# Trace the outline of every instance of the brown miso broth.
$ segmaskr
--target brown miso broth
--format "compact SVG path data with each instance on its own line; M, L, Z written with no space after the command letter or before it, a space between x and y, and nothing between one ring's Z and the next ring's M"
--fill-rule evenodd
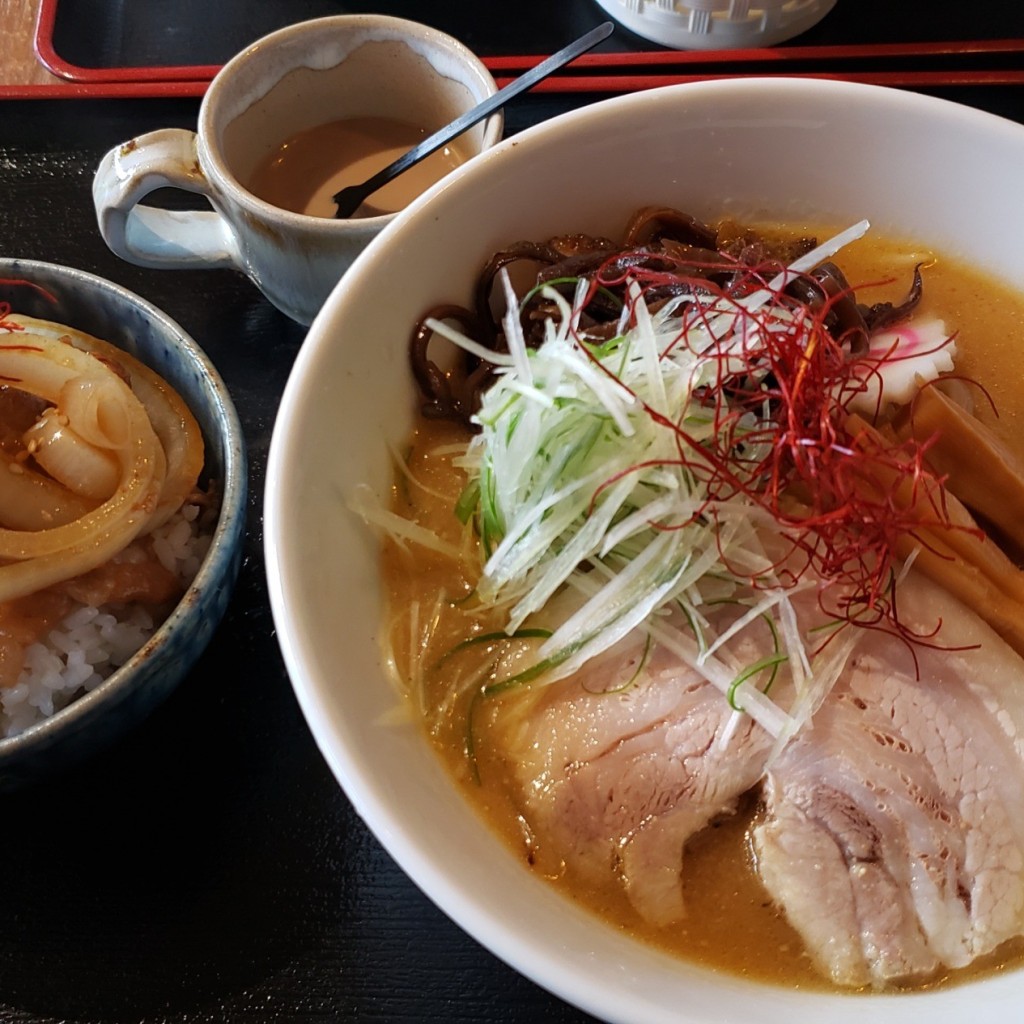
M610 874L606 885L582 884L528 819L517 797L514 778L488 733L500 727L503 701L531 700L528 692L476 702L472 682L487 671L488 654L469 652L457 671L436 671L437 660L471 634L501 628L498 614L483 624L461 602L474 586L450 561L436 555L387 544L383 556L390 632L389 651L416 716L421 717L434 746L469 801L521 859L524 867L549 880L567 897L625 933L685 959L760 982L820 990L834 987L814 969L801 938L771 903L756 874L750 834L760 812L756 796L747 794L736 815L714 822L687 843L682 883L688 913L685 921L660 929L642 920ZM978 382L993 397L998 417L981 400L977 412L1020 458L1024 453L1024 296L951 258L908 244L868 238L843 249L836 260L863 301L899 301L906 295L915 264L924 263L924 298L915 316L939 316L958 339L957 372ZM451 511L463 485L462 473L451 465L452 452L469 436L460 425L420 419L407 452L408 475L424 486L412 485L403 473L395 486L394 509L455 544L466 543L466 533ZM1017 939L962 970L946 972L913 987L917 989L965 981L1024 962L1024 939ZM834 232L816 226L792 231L827 237Z
M380 117L361 117L325 123L292 136L263 160L247 184L254 195L278 207L297 213L333 219L337 208L331 197L344 187L361 183L397 159L424 139L428 132L409 124ZM458 139L426 157L367 198L352 216L369 217L397 212L467 159Z

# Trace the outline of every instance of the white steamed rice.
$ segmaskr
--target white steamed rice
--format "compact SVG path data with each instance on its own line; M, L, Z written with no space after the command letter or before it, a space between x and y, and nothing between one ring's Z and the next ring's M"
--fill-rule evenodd
M13 737L65 707L76 697L97 687L142 646L160 624L141 605L120 608L79 605L43 640L26 648L24 667L15 685L0 689L0 735ZM159 561L186 586L195 576L212 540L212 524L197 505L186 505L152 534L153 548ZM134 544L119 555L118 559L141 559L146 556Z

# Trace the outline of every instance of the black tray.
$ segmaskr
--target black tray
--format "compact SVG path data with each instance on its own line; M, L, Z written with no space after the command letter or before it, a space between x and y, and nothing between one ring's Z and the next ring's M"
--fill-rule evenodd
M271 307L245 277L230 271L150 271L121 262L106 249L95 227L90 191L93 171L107 148L157 127L195 127L197 100L80 100L3 102L0 144L0 245L7 255L66 263L115 280L166 310L205 348L232 392L244 425L251 461L251 494L244 565L234 600L206 655L171 699L125 740L77 769L0 799L5 828L0 846L0 1021L25 1024L62 1021L203 1024L210 1022L448 1021L487 1024L579 1024L590 1019L513 972L462 932L419 893L368 832L329 773L304 724L281 663L267 600L261 526L266 457L279 397L305 332ZM509 133L590 99L533 96L508 110ZM1018 90L974 89L950 96L1024 121L1024 93Z
M234 600L206 655L172 698L127 739L79 768L0 799L5 825L0 851L0 1022L32 1022L419 1021L579 1022L589 1019L520 977L471 940L426 900L383 851L348 804L309 736L282 666L267 600L261 530L264 471L277 402L305 331L276 311L242 275L234 272L153 272L121 262L107 250L96 229L90 191L92 173L106 149L141 132L164 126L194 127L198 105L196 100L36 100L4 103L0 151L0 246L7 255L65 263L115 280L163 308L204 347L235 397L251 459L251 493L244 563Z

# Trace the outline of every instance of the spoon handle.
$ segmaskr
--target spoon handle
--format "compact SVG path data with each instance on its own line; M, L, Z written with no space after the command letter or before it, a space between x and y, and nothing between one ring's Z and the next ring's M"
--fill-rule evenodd
M575 59L608 37L614 30L613 22L607 21L535 66L467 112L433 134L361 184L346 187L332 197L338 208L335 217L342 218L350 216L364 199L401 173L496 111L517 95L528 90L549 75Z

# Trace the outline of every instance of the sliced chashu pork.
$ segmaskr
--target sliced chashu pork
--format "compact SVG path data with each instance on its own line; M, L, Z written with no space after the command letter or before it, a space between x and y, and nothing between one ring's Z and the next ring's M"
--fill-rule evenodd
M738 798L761 779L773 740L744 716L724 747L719 743L734 714L722 693L658 645L645 653L644 642L636 637L617 646L573 677L548 686L512 710L503 732L504 754L514 766L527 815L540 835L551 837L576 874L600 881L616 875L639 914L655 924L670 924L684 915L681 879L684 843L716 816L734 811ZM767 652L743 651L748 664Z
M908 644L881 634L866 634L841 681L815 717L813 728L794 740L769 770L765 787L767 818L755 832L758 865L765 885L801 935L823 972L841 985L880 987L896 979L926 975L943 966L960 967L1024 931L1024 662L972 614L932 585L910 576L901 586L900 615L904 625L927 634L941 618L942 628L933 641L947 650Z

